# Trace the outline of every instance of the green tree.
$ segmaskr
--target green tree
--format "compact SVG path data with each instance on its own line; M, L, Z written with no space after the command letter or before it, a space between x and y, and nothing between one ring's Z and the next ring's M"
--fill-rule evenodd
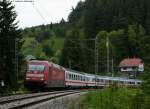
M20 31L17 26L18 22L16 22L16 18L17 16L15 11L14 10L15 7L12 5L10 1L6 0L2 0L1 2L0 0L0 62L1 78L2 79L4 80L6 86L9 86L15 88L17 84L17 68L16 64L21 62L20 52L21 44L22 46ZM17 58L18 56L18 60Z
M82 71L86 68L85 67L84 64L85 66L84 60L85 62L84 58L84 54L83 51L84 53L83 47L81 41L82 43L82 39L81 39L79 30L75 28L75 29L72 30L67 33L67 36L64 43L64 47L63 48L61 57L60 62L61 65L67 68L71 68L75 70Z
M47 51L47 48L44 48L48 45L44 44L46 45L42 45L42 44L37 42L35 39L36 38L31 38L27 37L23 39L24 41L24 43L21 50L22 50L22 52L25 56L29 55L33 55L34 56L38 59L42 58L43 59L47 59L47 55L51 55L49 53L52 51L49 51L49 47Z
M86 48L86 54L87 54L86 56L87 66L89 66L91 67L88 67L87 72L89 72L93 73L95 70L95 64L94 66L95 60L94 62L95 58L94 57L95 53L93 52L89 52L89 50L88 49L93 50L94 50L95 46L95 42L92 40L90 40L95 38L98 31L97 30L97 20L98 20L96 15L97 13L96 4L98 0L87 0L85 3L85 8L84 19L84 23L83 23L84 25L85 39L87 39L86 46L87 50Z
M100 66L99 71L102 72L106 72L107 70L107 54L106 43L106 39L108 35L108 32L104 31L100 31L97 35L97 36L99 40L98 41L98 45L99 57L99 61L98 59L99 63L99 68Z

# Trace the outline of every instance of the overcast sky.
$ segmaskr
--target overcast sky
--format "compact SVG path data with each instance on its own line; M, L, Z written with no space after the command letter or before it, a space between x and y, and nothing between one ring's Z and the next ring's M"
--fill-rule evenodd
M31 3L14 2L13 2L16 7L15 6L15 11L16 9L18 15L17 20L19 20L19 25L21 28L34 26L37 25L45 24L53 22L59 22L63 17L66 21L68 16L71 11L71 8L76 6L79 1L82 1L80 0L34 0L34 5Z

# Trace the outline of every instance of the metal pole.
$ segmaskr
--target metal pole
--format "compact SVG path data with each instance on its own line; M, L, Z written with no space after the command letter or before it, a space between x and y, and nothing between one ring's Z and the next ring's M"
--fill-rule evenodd
M114 62L112 57L112 76L113 78L114 69L114 65L113 64Z
M98 38L96 36L95 41L95 73L97 76L98 70Z
M107 73L109 73L109 37L107 36L106 44L107 50Z
M18 80L18 39L16 37L15 42L15 65L16 77L17 82Z
M98 68L98 38L96 36L95 41L95 85L98 85L96 84L97 80Z

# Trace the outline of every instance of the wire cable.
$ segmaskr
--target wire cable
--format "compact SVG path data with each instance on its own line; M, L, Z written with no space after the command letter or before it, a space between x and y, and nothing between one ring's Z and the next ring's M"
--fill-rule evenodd
M43 20L45 24L46 22L48 24L47 20L45 18L39 10L35 5L35 4L31 2L31 3L33 7Z

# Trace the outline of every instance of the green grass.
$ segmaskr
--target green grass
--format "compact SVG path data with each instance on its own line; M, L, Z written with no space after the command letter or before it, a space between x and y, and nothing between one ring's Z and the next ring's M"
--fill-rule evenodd
M140 105L144 103L142 101L142 98L139 99L139 98L141 91L142 90L136 89L119 88L118 89L108 88L94 92L90 92L85 95L84 95L80 97L72 103L71 102L70 109L149 109L147 108L143 108L145 105L144 106ZM149 98L146 97L146 104L148 106L150 106L150 102L149 104L147 101L149 101Z

